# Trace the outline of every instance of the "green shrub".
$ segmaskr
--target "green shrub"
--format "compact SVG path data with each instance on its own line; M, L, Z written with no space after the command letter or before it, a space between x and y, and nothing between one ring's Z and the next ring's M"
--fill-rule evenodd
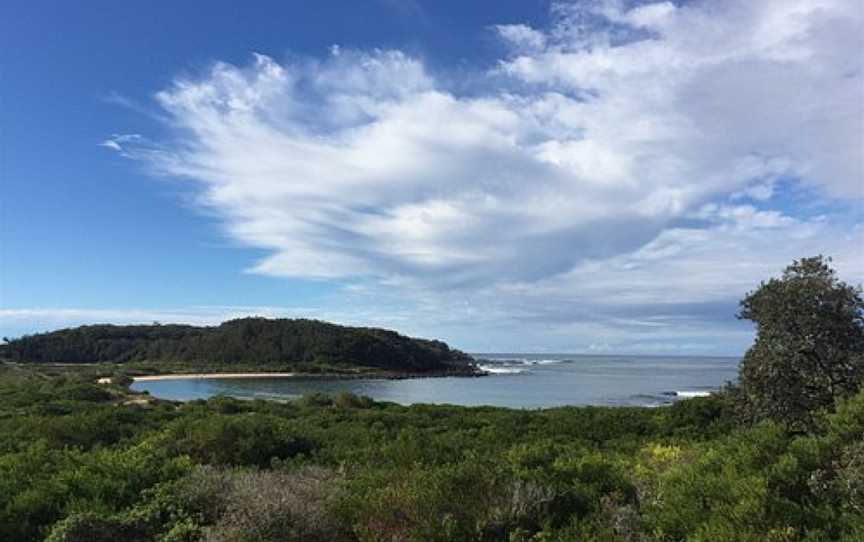
M343 516L354 528L361 541L398 540L420 540L432 542L447 542L457 540L476 540L485 530L498 529L504 497L494 470L480 462L470 460L445 466L416 466L410 469L369 471L363 473L351 483L349 496L342 506Z
M296 436L285 421L274 416L248 413L235 415L216 414L205 417L184 418L169 426L161 441L170 452L177 455L188 455L195 463L218 465L251 465L261 467L268 467L273 459L286 459L301 455L309 455L317 445L307 438Z
M203 466L195 469L186 477L160 487L149 493L148 500L137 512L142 515L159 517L163 520L157 531L164 533L161 539L178 541L205 539L212 542L300 542L336 542L352 540L348 527L340 522L334 511L342 487L340 477L332 471L316 467L306 467L289 471L253 471L240 469Z
M234 474L231 491L225 512L212 527L207 529L207 539L213 542L337 542L350 539L348 529L333 515L331 508L339 487L335 475L330 471L312 467L290 472L249 472Z
M317 392L304 395L295 401L299 406L310 407L326 407L333 406L334 402L332 397L326 394Z
M696 397L678 401L669 406L666 413L668 417L665 426L668 433L672 435L704 438L713 437L727 433L734 427L735 422L732 407L728 393L720 393L705 397Z
M54 526L46 540L48 542L149 542L152 538L146 527L134 521L101 516L86 512L71 515Z
M333 399L334 406L341 408L350 408L363 409L372 407L375 403L369 397L359 396L345 391L337 393Z

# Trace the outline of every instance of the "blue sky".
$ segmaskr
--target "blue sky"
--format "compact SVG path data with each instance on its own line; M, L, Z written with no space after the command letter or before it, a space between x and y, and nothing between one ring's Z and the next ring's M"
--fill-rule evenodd
M392 327L408 334L442 338L466 350L739 354L753 337L748 326L734 319L737 298L796 258L821 253L833 256L842 278L857 283L864 278L862 255L864 160L863 6L851 0L698 3L378 1L260 2L252 9L230 2L135 5L114 2L16 2L0 22L0 183L0 333L10 336L90 322L178 321L207 324L247 314L318 317L344 323Z

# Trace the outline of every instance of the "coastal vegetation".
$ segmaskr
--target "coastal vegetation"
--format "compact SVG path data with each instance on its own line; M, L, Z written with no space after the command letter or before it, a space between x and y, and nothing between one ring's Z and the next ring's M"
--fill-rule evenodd
M740 369L741 404L747 414L756 419L772 418L803 428L815 424L814 414L833 405L837 398L854 394L864 380L864 301L861 296L861 288L851 286L839 280L827 260L821 257L800 259L787 267L781 278L769 280L742 300L739 317L754 321L757 333L755 341L743 358Z
M472 358L440 341L411 338L385 329L349 327L313 320L244 318L228 321L213 327L199 327L187 325L92 325L20 337L0 346L0 357L14 362L37 363L95 363L124 364L129 367L165 369L208 368L212 371L238 368L314 372L345 372L369 370L415 373L473 373Z
M686 399L664 408L567 407L539 410L424 405L400 406L343 393L335 396L311 395L295 401L243 401L224 396L178 404L131 392L122 380L101 386L94 382L102 367L55 368L42 363L0 366L0 540L69 542L290 541L376 542L439 541L573 542L586 540L631 542L700 541L785 542L864 541L864 394L861 368L864 327L860 291L837 280L824 258L813 258L793 263L780 278L761 285L742 302L741 316L757 322L757 340L742 362L741 382L711 396Z
M664 409L573 407L533 411L378 403L353 395L309 396L295 402L245 401L222 397L176 404L130 394L120 386L98 386L82 376L58 376L20 368L6 368L0 381L0 539L13 541L190 540L261 541L421 541L496 540L514 541L637 540L860 540L864 530L864 393L839 401L835 412L823 412L812 432L799 433L769 419L749 426L738 424L728 395L684 400Z

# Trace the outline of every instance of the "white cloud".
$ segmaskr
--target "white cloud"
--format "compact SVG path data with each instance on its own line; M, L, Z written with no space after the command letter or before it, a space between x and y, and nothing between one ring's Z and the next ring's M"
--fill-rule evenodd
M545 31L518 24L493 27L512 50L489 74L489 90L469 96L455 94L426 69L422 61L398 51L353 51L335 48L327 59L278 62L259 54L248 68L219 63L199 78L180 80L156 96L176 136L155 146L114 137L102 143L145 161L164 174L191 179L199 188L199 203L220 216L230 238L271 252L249 271L271 275L361 281L379 296L382 284L419 305L478 318L457 308L468 293L490 322L547 317L546 304L568 322L561 330L614 334L616 324L588 325L592 308L612 305L728 302L796 257L821 252L838 255L853 277L862 277L862 261L854 256L861 240L860 215L804 219L795 208L767 211L743 204L745 199L770 207L779 178L797 179L790 191L806 185L826 201L864 198L864 101L862 97L864 9L859 2L835 0L738 1L676 5L666 2L626 9L621 2L560 3L554 7L555 23Z
M523 24L510 24L506 25L497 25L492 28L505 40L518 49L530 51L536 51L544 48L546 44L546 35L542 32Z
M141 144L144 140L143 136L139 134L114 134L97 145L108 148L126 155L126 147L130 145Z
M101 146L112 149L118 151L122 151L122 148L119 143L115 141L112 139L108 139L98 144Z
M859 249L864 228L858 227L848 230L826 222L820 217L805 222L774 212L759 211L749 206L734 207L707 205L695 214L710 223L708 227L671 227L635 251L606 259L586 262L566 273L526 288L532 295L549 298L568 296L578 302L591 307L682 306L703 303L734 301L758 285L759 281L776 275L794 259L823 252L832 256L842 278L854 283L864 280L864 256Z

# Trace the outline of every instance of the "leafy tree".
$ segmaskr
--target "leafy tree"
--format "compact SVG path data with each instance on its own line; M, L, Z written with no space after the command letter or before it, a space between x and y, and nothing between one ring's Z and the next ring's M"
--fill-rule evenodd
M839 280L829 265L832 260L819 256L795 261L785 270L781 278L764 282L741 301L739 318L755 321L757 334L755 342L745 355L740 368L740 390L745 413L753 419L771 418L801 429L812 425L815 413L820 409L833 406L836 399L854 394L860 387L864 378L864 305L861 288L851 286Z

